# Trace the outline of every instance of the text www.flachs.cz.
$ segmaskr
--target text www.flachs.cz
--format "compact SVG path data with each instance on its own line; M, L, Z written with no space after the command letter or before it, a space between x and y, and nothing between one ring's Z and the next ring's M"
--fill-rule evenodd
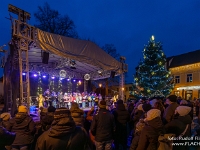
M183 142L181 143L172 143L173 146L200 146L200 142Z

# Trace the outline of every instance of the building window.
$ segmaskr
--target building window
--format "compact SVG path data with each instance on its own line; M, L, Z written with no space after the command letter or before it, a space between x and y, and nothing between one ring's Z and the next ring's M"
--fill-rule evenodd
M186 100L192 100L193 91L192 90L188 90L185 92L185 96Z
M175 83L180 83L180 76L175 76Z
M178 98L180 95L180 91L175 91L174 93Z
M192 74L187 74L187 82L192 82Z

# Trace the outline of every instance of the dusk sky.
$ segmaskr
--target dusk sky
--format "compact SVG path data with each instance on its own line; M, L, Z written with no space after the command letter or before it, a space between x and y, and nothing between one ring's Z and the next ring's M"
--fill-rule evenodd
M148 43L149 38L154 35L156 41L160 41L163 45L163 50L167 57L184 53L200 49L200 0L151 0L153 1L145 0L79 0L47 0L51 8L57 10L62 14L66 14L74 21L79 37L86 39L90 39L96 43L101 47L106 44L113 44L121 55L126 57L126 62L129 66L128 79L129 83L133 81L132 75L134 74L137 65L142 57L142 52L144 45ZM39 5L43 6L45 2L44 0L1 0L0 9L0 17L1 21L0 28L0 46L8 43L11 37L11 25L10 21L4 17L9 17L8 4L12 4L32 14L31 15L31 19L29 23L32 25L37 24L33 15ZM0 70L0 76L2 76L2 69ZM9 49L7 47L3 49Z

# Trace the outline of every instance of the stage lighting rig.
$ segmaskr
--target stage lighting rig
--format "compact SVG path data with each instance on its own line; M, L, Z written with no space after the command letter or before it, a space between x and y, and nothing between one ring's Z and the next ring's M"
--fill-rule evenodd
M76 69L76 64L75 60L70 60L70 68L72 69Z

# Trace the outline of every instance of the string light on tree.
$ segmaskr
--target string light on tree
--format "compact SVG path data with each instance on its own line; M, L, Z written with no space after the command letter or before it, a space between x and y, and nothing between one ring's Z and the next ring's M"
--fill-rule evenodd
M173 79L172 75L170 73L165 67L166 61L166 57L164 54L163 50L162 45L160 42L156 42L154 36L152 35L148 44L144 46L143 53L144 59L139 62L138 68L134 77L134 79L136 82L136 77L137 79L137 86L135 82L134 82L133 86L133 90L138 92L134 92L134 97L138 97L145 96L149 97L150 96L157 91L159 91L165 95L165 96L169 95L174 86Z

